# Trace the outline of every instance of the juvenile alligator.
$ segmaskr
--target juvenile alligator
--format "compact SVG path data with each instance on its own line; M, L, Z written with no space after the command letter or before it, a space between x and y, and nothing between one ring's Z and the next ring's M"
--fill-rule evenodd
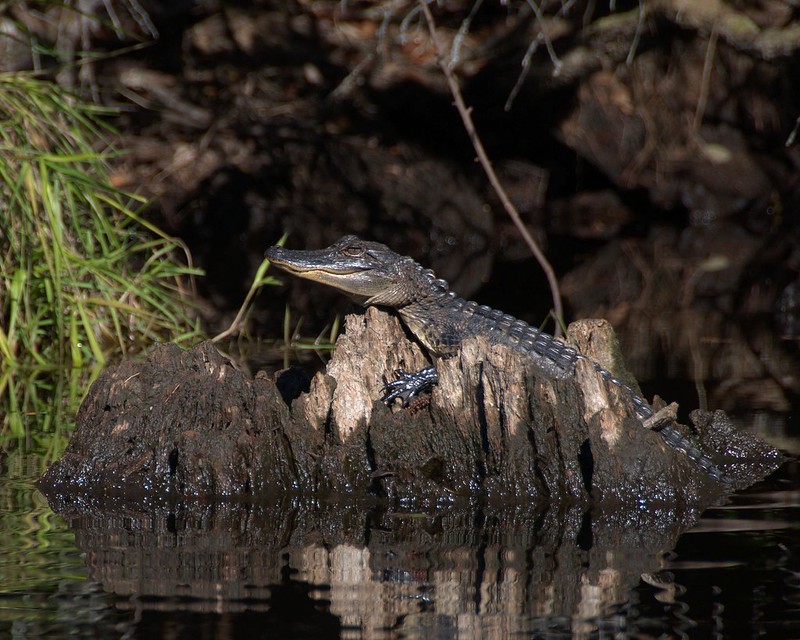
M544 375L564 380L574 375L577 362L587 361L608 382L622 389L630 399L637 417L646 424L655 414L653 408L642 398L598 363L560 340L500 311L457 297L443 281L409 257L399 255L380 243L361 240L354 236L346 236L327 248L320 250L289 250L276 246L270 247L265 254L272 264L297 276L326 284L346 293L365 306L376 305L395 310L417 339L436 357L446 357L455 354L463 341L472 336L482 336L490 341L528 354ZM387 383L383 400L390 403L399 398L405 407L414 396L433 387L439 381L435 367L427 367L416 374L398 370L398 380ZM684 437L669 423L656 429L666 444L685 454L703 469L713 480L726 481L725 476L715 464Z

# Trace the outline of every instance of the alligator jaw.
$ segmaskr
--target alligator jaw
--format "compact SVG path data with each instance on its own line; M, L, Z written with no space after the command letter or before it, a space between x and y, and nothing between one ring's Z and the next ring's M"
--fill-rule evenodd
M265 256L274 265L295 275L314 280L318 278L317 273L326 273L332 276L346 276L364 269L358 264L349 264L340 260L334 260L332 253L327 250L290 250L277 246L266 249Z
M384 250L390 258L399 257L382 245L375 243L366 243L350 236L325 249L317 250L290 250L276 246L267 249L265 256L274 265L296 276L331 286L352 296L362 302L367 299L384 292L394 284L394 279L387 269L387 265L381 258ZM362 253L357 253L356 249L361 249Z

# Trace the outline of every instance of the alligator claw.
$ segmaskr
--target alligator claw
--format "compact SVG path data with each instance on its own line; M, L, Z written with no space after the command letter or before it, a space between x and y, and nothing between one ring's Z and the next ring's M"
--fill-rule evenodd
M396 399L400 399L402 407L408 407L411 400L424 392L430 391L438 382L438 373L435 367L429 366L415 373L400 369L394 371L396 379L392 381L388 381L384 378L383 394L381 400L390 406Z

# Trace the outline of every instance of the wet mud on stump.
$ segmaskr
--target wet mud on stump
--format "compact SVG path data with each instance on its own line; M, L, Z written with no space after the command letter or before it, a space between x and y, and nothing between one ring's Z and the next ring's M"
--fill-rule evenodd
M668 447L658 434L643 428L618 390L605 384L590 366L579 366L575 378L561 381L543 378L524 356L478 339L467 341L458 356L439 362L440 382L427 402L411 410L391 409L379 401L384 375L398 368L416 370L427 362L395 317L372 307L363 314L350 316L326 372L317 374L307 386L274 382L261 373L252 380L237 370L208 342L186 352L173 345L159 346L142 361L128 361L106 371L91 388L78 414L78 424L65 454L43 475L41 486L51 495L263 496L288 493L424 504L473 499L559 503L704 506L723 496L724 488L686 456ZM694 414L696 444L733 480L732 489L749 485L779 466L782 456L753 437L734 432L723 412ZM627 380L613 334L606 322L584 321L570 326L567 340ZM297 390L291 395L282 395L278 388ZM292 369L278 376L297 376Z

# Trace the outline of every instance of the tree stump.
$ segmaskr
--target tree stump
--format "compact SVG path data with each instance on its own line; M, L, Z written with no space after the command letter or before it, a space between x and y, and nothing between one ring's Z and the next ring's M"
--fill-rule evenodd
M695 414L696 443L734 482L727 486L711 479L690 458L672 449L636 419L620 390L605 383L588 363L579 363L575 377L564 381L544 378L524 355L478 338L467 341L457 356L437 362L441 380L430 397L411 408L388 407L379 400L386 375L398 368L415 370L427 364L425 355L394 316L372 307L363 314L349 316L326 372L316 374L305 393L293 380L295 369L249 379L206 342L186 352L173 345L158 346L141 361L129 361L109 369L93 384L80 409L76 428L65 454L46 472L40 483L49 492L111 495L230 496L296 493L425 504L480 497L492 500L688 506L708 505L729 490L750 484L780 466L781 454L751 436L734 432L723 412ZM581 321L571 325L566 339L621 378L635 384L623 368L611 326L602 321Z

